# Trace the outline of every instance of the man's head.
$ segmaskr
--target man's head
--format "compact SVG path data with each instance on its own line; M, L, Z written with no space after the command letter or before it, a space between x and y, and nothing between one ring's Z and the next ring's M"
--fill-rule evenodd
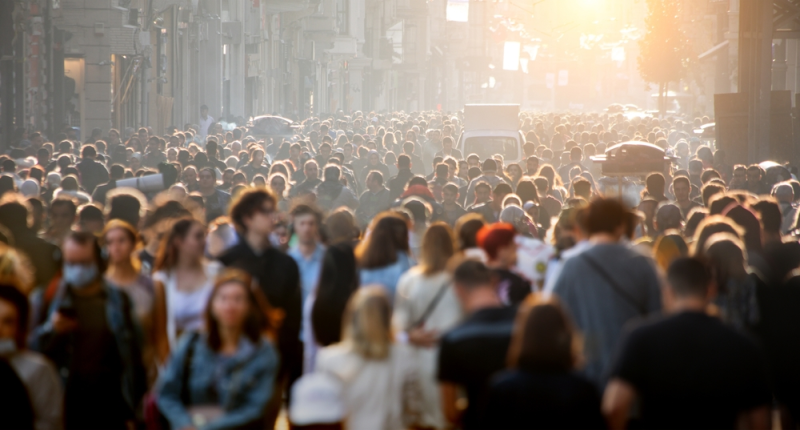
M582 149L578 146L574 146L570 151L570 162L577 163L583 160L583 153Z
M403 143L403 153L409 155L411 155L414 151L414 143L410 141L407 141Z
M794 191L791 185L787 183L779 183L774 186L772 193L775 198L781 203L785 203L789 204L793 203L794 199Z
M383 175L380 171L374 170L368 173L366 181L367 188L372 192L376 192L383 189L383 185L384 181Z
M105 225L103 212L99 207L92 204L87 204L80 207L78 211L78 224L80 231L89 232L95 234L99 234L102 232Z
M453 280L456 294L465 311L470 312L478 309L473 307L474 297L481 295L486 295L490 296L496 293L494 272L481 262L476 260L468 259L458 265L455 270L453 276Z
M216 176L216 171L211 167L205 167L200 170L199 175L199 185L201 190L206 193L213 191L216 186L217 177Z
M700 260L696 258L678 258L670 264L667 273L667 283L668 287L665 291L665 302L669 305L680 299L692 298L707 301L712 298L716 291L716 288L713 283L713 278L709 267Z
M410 169L411 167L411 159L408 155L404 154L402 154L397 157L397 165L398 169Z
M482 172L485 174L494 174L497 170L497 162L493 159L489 158L484 161L482 167Z
M440 163L436 165L435 171L435 175L437 179L446 180L449 176L449 166L444 163Z
M683 176L678 176L673 179L673 192L675 196L677 202L684 202L688 201L690 196L691 190L691 182L687 177Z
M458 186L452 183L447 183L442 189L442 193L443 203L450 205L455 203L459 195L459 190Z
M575 196L580 197L587 201L587 202L591 200L592 192L591 183L587 180L583 178L579 178L572 181L572 185L574 192Z
M274 225L274 218L277 202L275 195L269 190L265 188L250 188L240 193L232 204L230 210L230 217L233 223L239 232L243 234L253 233L265 237L271 233Z
M96 149L93 144L88 144L83 147L81 152L82 158L92 160L96 157L97 153Z
M93 233L73 231L65 239L63 246L63 257L64 261L63 272L63 280L69 285L74 288L81 288L89 286L99 279L105 271L105 264L97 238Z
M330 144L324 143L320 146L320 155L325 159L329 158L331 154L332 150L332 148Z
M208 111L209 111L208 107L206 105L202 105L200 108L200 112L201 116L205 119L208 115Z
M586 209L585 218L586 229L589 237L600 235L606 235L615 241L619 240L625 231L626 224L628 219L628 212L622 204L616 199L610 199L605 198L593 200Z
M452 137L447 136L442 139L442 145L444 150L448 151L452 150L454 143Z
M304 165L303 170L305 176L307 180L315 180L319 178L319 167L316 161L310 158Z
M478 204L486 202L490 200L492 190L490 185L486 182L482 181L476 184L474 188L475 192L475 203Z
M467 161L468 165L470 168L475 167L480 168L480 158L476 153L475 155L474 153L467 156Z
M513 192L511 186L504 182L496 185L492 192L492 200L496 210L502 209L502 203L505 197Z
M669 203L665 203L660 205L656 211L654 222L654 226L658 233L663 234L665 231L673 229L682 230L683 220L680 209L676 205Z
M647 176L646 181L646 187L648 194L652 197L657 199L663 197L665 193L665 179L663 174L656 172L651 174Z
M304 245L312 245L320 240L319 233L322 222L323 214L318 210L307 204L299 204L292 209L291 213L293 228L298 237L299 242Z
M49 216L53 226L57 231L64 232L69 230L75 221L77 212L77 205L72 199L66 198L56 198L51 204L49 212L50 212Z
M332 182L339 181L341 176L341 170L339 166L332 164L330 164L325 167L324 172L324 182Z
M538 171L540 162L539 161L538 157L534 156L536 155L530 155L526 160L526 169L528 174L530 175L534 174Z

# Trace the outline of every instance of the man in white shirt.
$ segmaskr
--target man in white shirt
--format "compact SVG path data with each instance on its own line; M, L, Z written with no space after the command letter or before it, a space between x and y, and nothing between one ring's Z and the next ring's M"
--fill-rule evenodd
M204 141L208 133L209 126L215 122L214 118L208 115L208 108L206 105L202 105L200 109L200 113L201 113L200 117L198 134L200 138Z

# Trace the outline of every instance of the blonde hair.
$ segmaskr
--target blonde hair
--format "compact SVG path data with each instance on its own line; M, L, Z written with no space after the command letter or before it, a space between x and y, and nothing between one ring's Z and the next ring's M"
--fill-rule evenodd
M382 286L372 285L358 289L350 299L343 320L343 342L360 355L366 359L382 360L388 358L393 338L391 327L391 306L385 290Z
M12 285L18 289L24 294L29 294L34 286L35 280L33 267L27 256L23 253L1 242L0 243L0 283Z
M428 228L423 237L420 258L420 265L424 274L429 276L445 270L449 260L455 253L455 239L451 228L446 223L440 222L436 222Z

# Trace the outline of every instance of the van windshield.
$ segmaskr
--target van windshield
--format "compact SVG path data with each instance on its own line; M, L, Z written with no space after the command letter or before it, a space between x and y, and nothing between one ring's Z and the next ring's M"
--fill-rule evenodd
M475 153L483 160L490 158L496 154L501 154L505 160L516 160L519 156L518 147L518 143L516 139L512 137L500 137L471 137L466 139L464 156Z

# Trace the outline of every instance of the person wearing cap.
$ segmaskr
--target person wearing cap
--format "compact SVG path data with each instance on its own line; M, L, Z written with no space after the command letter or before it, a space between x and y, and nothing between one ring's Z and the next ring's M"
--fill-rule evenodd
M482 174L471 181L467 189L467 196L473 196L475 192L475 186L480 182L486 182L494 189L496 185L507 182L497 175L497 164L496 160L489 158L482 163Z

